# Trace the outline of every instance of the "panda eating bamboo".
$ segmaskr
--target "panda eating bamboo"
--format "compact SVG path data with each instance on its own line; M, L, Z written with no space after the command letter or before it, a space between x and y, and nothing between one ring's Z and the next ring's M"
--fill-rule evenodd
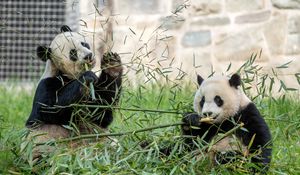
M120 96L122 77L122 69L120 57L115 53L109 53L103 56L101 60L101 66L100 77L90 70L95 66L95 58L88 42L84 36L71 30L68 26L61 26L61 33L54 38L49 46L38 46L37 51L38 58L46 62L45 71L40 80L36 89L31 113L25 125L30 131L28 138L34 139L34 143L44 143L50 140L70 137L75 134L65 126L76 123L78 127L76 134L95 133L99 132L96 127L100 129L105 129L110 125L113 120L113 111L111 106L117 105ZM43 147L43 151L37 147L33 151L33 157L38 157L44 152L51 151L53 147ZM89 127L75 117L80 115L93 124L93 127ZM89 85L92 84L96 99L91 98ZM77 108L71 106L74 104L95 106L97 107L87 107Z
M238 138L246 150L230 150L222 149L221 146L215 145L216 151L213 155L214 163L218 163L222 164L230 162L236 157L240 155L245 156L251 156L250 161L255 164L254 172L258 171L265 172L268 170L271 159L272 150L271 135L267 124L256 107L240 88L241 83L241 79L238 74L234 74L229 78L222 76L214 76L205 80L200 76L197 77L199 88L196 93L194 99L194 111L197 113L191 113L184 116L182 120L186 124L182 125L182 134L190 137L185 137L185 141L192 150L197 148L195 140L191 136L195 136L202 139L208 145L218 133L225 133L233 129L239 124L243 127L236 129L233 135ZM224 148L224 142L228 149L229 142L226 137L222 142Z

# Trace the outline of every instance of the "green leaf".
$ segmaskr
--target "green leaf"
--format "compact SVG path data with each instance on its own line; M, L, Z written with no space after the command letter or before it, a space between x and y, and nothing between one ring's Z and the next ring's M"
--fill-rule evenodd
M281 69L288 68L290 63L293 61L288 61L290 62L285 63L282 65L276 67L277 69Z

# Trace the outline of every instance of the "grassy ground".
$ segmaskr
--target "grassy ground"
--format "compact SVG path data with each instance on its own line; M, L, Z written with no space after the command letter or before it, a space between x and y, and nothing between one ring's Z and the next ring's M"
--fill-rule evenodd
M33 95L33 93L20 91L9 90L0 87L0 174L29 174L32 172L39 174L57 174L65 172L71 174L99 174L100 172L104 174L209 174L232 174L232 168L237 166L223 166L211 167L207 158L201 158L188 153L180 154L182 151L180 146L181 140L179 127L171 127L154 130L131 135L117 137L119 144L115 146L100 144L96 144L76 149L61 148L44 158L37 165L33 166L31 161L28 162L21 159L22 153L19 152L20 139L24 131L24 124L30 112ZM142 112L147 109L174 111L181 111L190 110L192 105L192 98L195 87L176 87L170 88L164 87L152 86L150 87L141 87L134 90L124 89L121 104L121 108L138 108L142 111L136 111L120 110L116 111L116 117L115 121L110 128L111 132L123 132L131 130L163 124L174 123L180 121L181 116L177 114L169 114L154 112ZM258 106L270 127L273 136L274 148L271 167L269 173L272 174L300 174L300 103L299 99L291 97L292 98L279 98L275 99L267 98L260 100L256 100ZM176 151L167 157L159 156L157 148L170 143L178 143ZM149 140L150 146L144 149L140 148L140 143L144 140ZM241 169L236 169L234 174L247 174Z

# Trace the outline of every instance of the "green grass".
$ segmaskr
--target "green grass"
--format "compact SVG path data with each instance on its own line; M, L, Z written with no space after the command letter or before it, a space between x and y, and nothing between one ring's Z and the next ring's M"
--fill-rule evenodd
M232 171L224 166L211 167L207 158L196 157L189 153L182 154L180 132L180 127L169 127L131 135L117 137L119 144L114 146L99 143L81 147L76 149L70 149L63 147L52 153L47 157L43 158L39 163L34 166L29 162L22 160L19 151L22 133L24 133L24 124L30 112L33 94L21 91L9 90L0 87L0 114L1 118L0 133L0 174L29 174L32 172L39 174L58 174L63 172L73 174L99 174L100 172L104 174L209 174L232 174ZM181 116L177 114L168 114L152 112L143 112L144 109L156 109L172 111L186 111L191 110L193 94L195 90L196 86L188 86L184 87L176 86L172 88L158 85L154 86L141 87L134 89L124 89L121 99L120 108L138 108L142 111L134 111L118 110L115 115L116 119L110 128L111 132L121 132L163 124L174 123L180 121ZM271 167L269 173L272 174L300 174L300 154L300 103L299 99L291 98L265 98L261 100L255 99L258 106L270 127L273 136L274 148ZM158 148L171 143L177 143L176 151L167 157L159 156L158 152ZM147 148L143 149L139 146L143 140L148 140L150 144ZM243 169L233 171L237 174L243 174Z
M16 92L13 90L8 90L5 88L0 86L0 144L0 170L6 170L10 167L14 166L13 163L14 158L11 150L13 145L20 142L19 131L24 128L24 123L25 125L26 118L29 114L31 106L32 100L32 94L28 92L29 93L23 92Z

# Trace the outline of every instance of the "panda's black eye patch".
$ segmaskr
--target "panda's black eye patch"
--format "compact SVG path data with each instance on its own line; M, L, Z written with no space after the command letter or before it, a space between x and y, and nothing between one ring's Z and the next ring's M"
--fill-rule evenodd
M81 43L82 46L87 48L90 49L90 47L88 43L82 42Z
M75 49L71 49L69 54L71 54L69 56L72 61L77 61L78 59L77 50Z
M217 105L217 106L221 107L223 104L224 103L221 97L217 95L216 97L215 95L214 101Z
M200 107L203 108L205 101L205 97L203 96L200 102Z

